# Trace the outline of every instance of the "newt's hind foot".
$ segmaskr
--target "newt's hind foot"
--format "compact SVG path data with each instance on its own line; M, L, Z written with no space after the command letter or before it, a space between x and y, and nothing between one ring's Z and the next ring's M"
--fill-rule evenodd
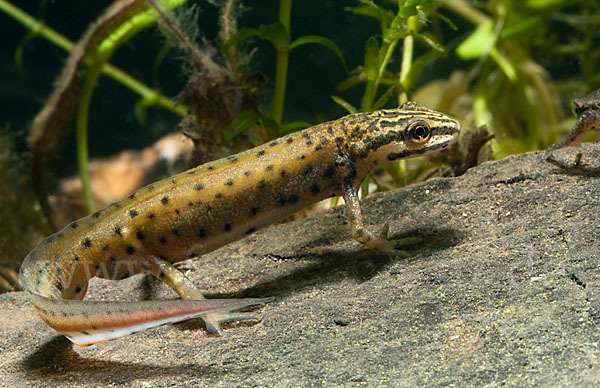
M201 316L205 323L207 330L211 333L221 335L223 330L221 324L227 322L254 320L260 321L260 314L253 312L238 311L262 306L274 299L271 297L269 298L255 299L251 298L245 299L223 299L224 308Z

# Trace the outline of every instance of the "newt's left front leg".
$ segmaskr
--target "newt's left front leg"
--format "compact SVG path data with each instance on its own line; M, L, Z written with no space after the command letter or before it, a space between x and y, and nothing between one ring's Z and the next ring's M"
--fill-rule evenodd
M353 238L365 246L378 252L383 253L389 251L392 247L387 238L389 226L386 222L382 230L378 237L374 235L371 231L364 227L362 217L359 200L356 189L350 184L346 184L344 187L344 195L343 195L351 225Z

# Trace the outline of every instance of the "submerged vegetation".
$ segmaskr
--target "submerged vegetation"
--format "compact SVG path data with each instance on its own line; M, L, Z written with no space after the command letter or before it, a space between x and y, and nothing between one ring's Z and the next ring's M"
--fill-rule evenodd
M24 57L25 48L40 37L70 54L50 98L34 120L29 137L34 191L52 227L52 209L48 203L44 179L46 162L59 157L74 121L76 132L77 161L90 212L94 209L87 169L88 132L105 130L89 120L91 112L104 102L92 98L102 77L107 76L117 81L113 88L128 88L140 97L130 108L140 127L145 125L149 107L171 111L178 120L180 129L195 142L196 150L192 165L245 149L291 131L348 113L395 107L411 98L459 118L463 125L460 147L467 151L454 150L444 157L395 162L385 167L386 175L366 178L362 193L400 186L437 174L458 174L479 161L544 148L564 137L575 119L569 112L573 98L589 93L600 84L600 6L596 0L492 0L475 2L464 0L358 0L336 1L331 4L279 0L277 16L268 12L272 2L247 4L237 0L211 1L173 0L119 0L97 17L77 44L60 35L61 26L45 25L43 13L54 4L39 0L40 18L32 17L7 0L0 0L0 11L25 27L20 44L15 49L13 66L28 74L28 59ZM144 43L138 37L143 30L158 24L161 37L154 52L144 52L138 65L151 64L155 71L178 74L186 86L176 94L138 79L109 63L116 52L125 45L130 49ZM184 67L173 62L163 65L166 56L183 58ZM338 89L325 88L321 80L333 80ZM302 68L311 59L319 74ZM303 23L324 27L319 31L307 31ZM215 25L217 32L210 35L200 26ZM301 93L311 89L325 99ZM301 111L314 99L311 113ZM440 170L440 162L451 166Z

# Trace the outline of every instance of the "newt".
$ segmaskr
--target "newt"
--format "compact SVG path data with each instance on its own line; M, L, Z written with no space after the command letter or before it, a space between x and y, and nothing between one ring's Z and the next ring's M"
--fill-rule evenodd
M353 114L284 136L252 149L205 164L141 188L128 197L71 224L40 242L26 257L20 269L20 278L43 322L78 345L84 346L121 337L148 328L195 318L203 319L209 332L220 334L222 322L257 319L256 313L244 311L265 304L272 298L222 299L206 299L187 277L172 264L196 257L239 239L325 198L342 195L345 200L353 238L368 248L382 253L390 249L386 225L378 236L364 226L357 191L364 177L377 166L390 161L423 155L446 148L459 134L459 124L455 119L414 102L408 102L395 109ZM146 272L163 281L180 295L181 299L133 301L83 301L89 279L96 276L116 280Z
M600 88L586 96L578 98L574 100L574 109L577 119L571 130L564 140L558 143L552 145L547 148L543 156L543 160L547 161L562 168L569 168L555 159L552 154L554 150L568 146L581 147L582 141L585 135L590 131L600 131ZM582 154L578 153L575 160L574 167L578 166L581 160Z

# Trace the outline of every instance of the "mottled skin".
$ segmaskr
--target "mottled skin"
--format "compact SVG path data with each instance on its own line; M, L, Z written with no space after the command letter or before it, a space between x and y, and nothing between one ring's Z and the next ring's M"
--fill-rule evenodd
M562 167L566 167L561 164L552 158L552 151L567 146L573 146L580 147L584 136L590 131L600 131L600 88L586 96L574 100L575 112L577 116L577 120L570 132L563 141L552 145L548 147L544 154L543 159L551 162ZM575 165L578 165L582 154L578 154Z
M458 135L459 125L456 120L410 101L396 109L351 115L288 135L242 153L212 162L144 187L123 200L69 225L59 232L43 240L25 259L20 272L21 279L42 318L46 323L78 344L85 345L119 337L145 328L196 317L202 317L210 331L220 332L220 323L229 320L254 319L256 315L237 311L266 303L270 299L241 299L205 300L189 280L173 267L172 263L198 256L244 237L311 204L328 197L342 194L346 201L353 237L367 247L379 251L387 250L387 226L379 238L364 228L356 192L367 173L377 166L388 161L417 156L444 148ZM180 294L182 300L130 302L82 302L89 279L94 276L112 279L120 279L145 271L163 280Z

